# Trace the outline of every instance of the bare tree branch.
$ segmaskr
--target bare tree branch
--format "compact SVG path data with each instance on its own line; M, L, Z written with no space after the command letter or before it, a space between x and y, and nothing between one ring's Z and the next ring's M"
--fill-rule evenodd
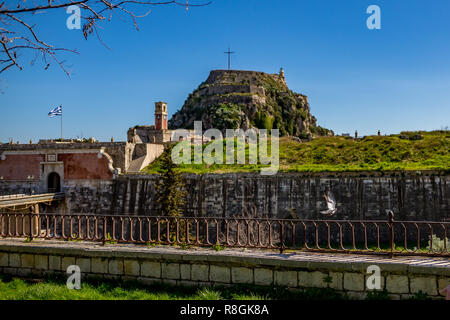
M40 0L31 1L16 0L14 5L10 3L15 1L0 2L0 74L15 66L20 70L24 69L18 60L23 56L22 52L30 51L36 53L35 58L31 60L31 65L35 62L38 56L41 56L45 65L44 70L48 69L50 64L49 60L54 62L70 77L70 72L63 61L56 56L58 52L63 51L78 54L76 50L64 48L58 48L39 37L36 31L36 25L31 25L28 21L32 16L52 10L71 7L76 4L84 14L80 17L85 21L82 26L82 31L86 40L93 32L100 43L109 49L107 45L102 41L98 30L100 22L111 20L112 14L116 14L123 21L121 14L133 22L134 27L139 31L137 19L150 15L150 6L171 5L184 6L187 11L189 7L199 7L209 5L212 1L196 4L190 4L188 0L184 3L180 1L160 1L160 2L137 0ZM139 8L146 11L140 14L135 10Z

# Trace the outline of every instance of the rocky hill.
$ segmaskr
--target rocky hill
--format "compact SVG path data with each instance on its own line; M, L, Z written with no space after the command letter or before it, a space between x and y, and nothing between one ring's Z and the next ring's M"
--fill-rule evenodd
M269 74L255 71L213 70L206 81L201 84L187 99L181 109L173 115L168 124L170 129L184 128L193 129L194 121L202 121L203 129L214 128L222 129L233 128L247 129L253 127L261 129L279 128L281 136L296 136L302 138L327 135L333 135L332 131L316 125L316 118L311 115L307 97L290 90L286 83L283 70L278 74Z

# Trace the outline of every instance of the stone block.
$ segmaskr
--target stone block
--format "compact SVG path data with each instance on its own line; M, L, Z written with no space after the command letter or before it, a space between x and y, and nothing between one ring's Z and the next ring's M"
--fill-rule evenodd
M446 287L450 285L450 278L439 278L438 281L438 289L441 290Z
M310 272L299 271L298 274L298 286L300 287L313 288L325 288L329 285L323 279L329 275L326 274L318 271Z
M231 268L232 282L234 283L249 284L253 283L253 270L249 268L241 267L233 267Z
M189 264L180 264L180 278L183 280L190 280L191 278L191 265Z
M25 268L21 267L23 268L18 268L17 271L17 275L20 277L26 277L32 275L32 269L30 268Z
M3 273L12 275L16 275L17 273L18 268L6 267L3 268Z
M60 271L61 269L61 257L57 256L49 256L49 269L52 270L56 270Z
M20 255L15 253L10 253L9 256L9 266L12 267L20 267L20 263L21 259L20 260Z
M138 261L136 260L124 260L124 269L125 275L138 276L140 276L140 265Z
M144 284L142 285L151 286L156 284L160 284L162 283L161 279L150 278L142 277L138 277L137 280L138 282Z
M386 289L389 293L402 294L406 294L410 292L409 289L409 280L407 276L403 275L387 275L386 280Z
M34 268L34 255L32 254L21 254L21 267L24 268Z
M158 262L154 262L146 261L141 264L141 276L145 278L161 278L161 264Z
M161 263L161 278L164 279L173 279L175 280L180 279L180 265L177 263Z
M195 281L185 280L180 280L176 282L178 286L193 287L197 287L199 286L199 282Z
M356 291L364 291L365 287L365 279L363 274L359 273L349 273L345 272L344 275L343 283L343 287L345 290Z
M365 292L359 292L349 291L351 292L346 292L347 297L352 300L365 300L367 295L367 293ZM344 273L344 277L345 279L345 275Z
M329 283L329 287L336 290L340 290L339 291L343 290L343 273L337 272L330 272L329 275L331 279L331 282Z
M97 281L101 281L103 279L103 275L99 274L95 274L89 273L91 274L86 274L85 276L87 280Z
M31 274L36 277L41 278L43 275L45 271L44 270L32 269L31 270Z
M210 281L212 282L231 283L231 271L229 267L225 267L213 265L211 265L210 268Z
M295 271L275 271L274 276L274 283L277 285L291 287L297 287L298 285L298 281L297 272Z
M62 260L61 264L61 268L63 272L66 272L67 268L71 265L75 265L75 261L76 262L74 257L63 257Z
M76 261L76 265L80 267L81 273L87 273L91 272L91 259L87 258L77 258Z
M209 265L203 264L193 264L191 267L191 280L196 281L209 281Z
M437 279L434 277L414 277L410 279L410 289L412 294L417 293L421 291L426 294L433 296L438 295L437 284Z
M121 260L115 259L111 259L113 260L109 260L108 267L109 274L116 275L122 275L124 274L123 261Z
M264 285L262 286L272 285L273 283L273 272L271 269L261 268L258 268L254 269L254 276L255 284L258 285Z
M8 257L9 259L8 254L9 253L2 252L0 252L0 267L7 267L9 266Z
M161 280L164 285L175 286L177 285L177 280L171 279L161 279Z
M35 268L41 270L48 270L49 265L48 264L48 256L44 255L36 255L35 258Z
M103 277L103 279L108 280L112 280L117 281L115 280L120 280L120 275L110 274L104 274Z
M108 260L103 258L92 258L91 261L91 272L96 273L103 274L107 274L108 272Z
M130 282L128 283L136 282L138 277L134 276L125 275L121 277L121 280L124 282Z

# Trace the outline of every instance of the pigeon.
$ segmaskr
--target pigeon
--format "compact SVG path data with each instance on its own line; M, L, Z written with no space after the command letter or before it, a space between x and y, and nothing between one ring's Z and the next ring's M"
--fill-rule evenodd
M288 209L290 213L286 218L289 219L298 219L296 212L293 208L290 208Z
M336 200L335 200L333 195L330 190L328 193L323 195L326 201L328 210L322 211L319 213L324 214L331 216L335 214L337 210L336 205Z

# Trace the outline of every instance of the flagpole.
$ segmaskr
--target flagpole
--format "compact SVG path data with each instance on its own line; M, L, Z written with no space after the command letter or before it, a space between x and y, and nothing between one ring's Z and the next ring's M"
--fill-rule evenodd
M62 106L61 109L61 142L63 142L63 119Z

